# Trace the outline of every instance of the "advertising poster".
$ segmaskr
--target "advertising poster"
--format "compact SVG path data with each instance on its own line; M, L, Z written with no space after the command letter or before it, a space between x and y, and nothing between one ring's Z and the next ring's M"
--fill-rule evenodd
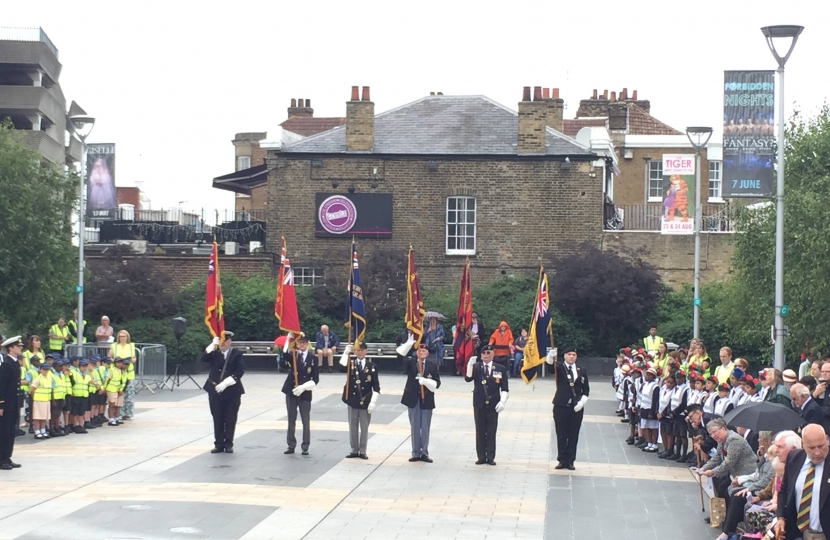
M767 198L773 194L773 176L775 160L774 95L774 71L726 71L724 89L723 161L722 198Z
M87 217L92 219L107 220L116 218L117 211L115 181L115 144L88 144L86 169L87 173Z
M663 159L663 212L661 220L661 234L694 234L695 170L695 154L664 154Z
M315 237L320 238L346 237L369 238L392 238L392 195L380 193L355 193L347 194L325 193L315 193L315 205L317 212L317 217L315 225Z

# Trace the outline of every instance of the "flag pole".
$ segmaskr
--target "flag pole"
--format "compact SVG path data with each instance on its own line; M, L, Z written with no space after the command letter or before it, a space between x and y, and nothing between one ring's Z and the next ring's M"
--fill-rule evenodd
M345 399L349 399L349 383L351 363L348 354L349 349L353 344L352 338L353 324L353 307L352 303L353 285L353 268L354 250L355 238L353 235L351 247L349 251L349 259L348 270L349 274L348 281L347 304L349 316L347 341L347 345L344 349L344 355L346 358L346 372Z

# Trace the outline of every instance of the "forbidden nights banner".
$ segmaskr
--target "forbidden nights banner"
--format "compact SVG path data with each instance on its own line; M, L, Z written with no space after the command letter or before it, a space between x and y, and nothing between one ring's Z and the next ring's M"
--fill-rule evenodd
M775 157L774 101L774 71L726 71L724 88L723 159L722 198L769 198L772 194Z

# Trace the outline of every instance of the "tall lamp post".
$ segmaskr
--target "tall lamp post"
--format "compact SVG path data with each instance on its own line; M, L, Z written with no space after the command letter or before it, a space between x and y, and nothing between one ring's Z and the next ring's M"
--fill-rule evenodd
M701 150L706 147L713 131L711 127L687 127L686 134L696 153L695 186L694 247L694 290L693 313L693 337L699 340L700 300L700 231L702 218L701 199Z
M85 260L84 259L85 221L85 191L87 151L86 139L90 134L95 122L95 118L85 115L70 116L70 120L76 133L82 142L82 155L81 172L79 184L79 208L78 221L79 243L79 259L78 282L76 289L78 296L78 314L76 344L82 346L84 332L83 293Z
M774 356L774 367L781 370L785 368L784 350L785 330L783 322L784 296L784 148L785 144L784 109L785 105L784 96L784 67L794 48L798 38L805 27L794 25L765 26L761 30L765 37L769 48L778 63L778 95L779 99L778 118L776 209L775 262L775 299L774 322L775 331ZM777 52L774 42L775 38L791 38L789 49L783 57Z

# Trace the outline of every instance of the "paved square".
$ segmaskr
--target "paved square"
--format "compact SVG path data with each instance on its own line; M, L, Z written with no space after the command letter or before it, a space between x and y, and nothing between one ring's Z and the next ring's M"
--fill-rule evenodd
M554 387L550 378L528 386L511 380L511 398L499 421L497 466L476 466L471 386L458 377L444 377L433 419L430 448L434 463L409 463L410 443L406 407L399 404L404 378L396 374L382 374L383 393L370 425L369 460L344 459L349 450L345 405L340 402L343 375L323 374L312 405L312 442L309 456L285 455L285 397L280 391L285 375L248 372L244 380L247 393L241 407L234 454L212 454L212 425L205 394L191 386L151 394L145 390L137 396L136 417L119 427L104 426L88 434L38 442L29 435L18 440L14 457L24 468L0 474L0 539L73 539L142 538L278 540L305 539L502 539L506 538L647 540L659 538L712 539L719 533L703 524L697 485L686 468L645 454L623 443L629 429L615 415L609 381L595 380L583 423L575 471L554 471L556 448L550 405Z

